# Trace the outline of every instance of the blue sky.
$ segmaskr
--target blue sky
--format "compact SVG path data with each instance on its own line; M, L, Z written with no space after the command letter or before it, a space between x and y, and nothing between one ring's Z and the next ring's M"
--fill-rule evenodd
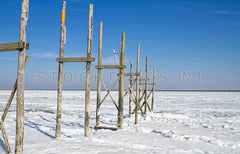
M203 0L199 1L181 0L169 0L169 1L157 0L67 0L66 16L67 38L64 54L67 57L86 57L87 43L88 7L91 2L94 6L93 15L93 47L92 56L97 59L98 53L98 32L99 22L103 21L103 64L116 64L112 49L119 51L121 32L126 32L126 63L127 67L126 72L129 72L130 59L133 59L133 67L135 72L136 64L137 43L141 44L140 55L140 66L145 72L145 57L148 56L149 62L149 70L152 71L155 65L157 69L156 79L158 89L240 89L240 1L236 0ZM35 0L30 0L28 27L27 28L27 40L30 44L30 50L26 51L30 58L26 70L26 78L25 85L26 89L57 89L57 78L58 64L55 60L59 55L61 5L62 1L50 0L39 1ZM19 33L21 4L20 0L17 1L1 0L0 5L1 23L0 34L0 43L4 43L17 42L19 38ZM0 70L1 74L0 89L11 89L16 79L17 73L17 64L18 54L16 51L0 53ZM85 87L83 83L85 67L84 63L68 63L64 65L65 80L63 89L81 89ZM109 87L114 81L117 70L109 72L104 70L104 79ZM97 61L92 64L92 88L96 88L95 74ZM186 80L190 73L191 75L190 81Z

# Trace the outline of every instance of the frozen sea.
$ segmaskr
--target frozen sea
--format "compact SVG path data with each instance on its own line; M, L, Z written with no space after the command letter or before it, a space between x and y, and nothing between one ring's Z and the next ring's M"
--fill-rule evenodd
M90 110L90 138L84 137L84 110L85 106L84 91L73 91L67 90L63 91L62 120L61 138L57 139L54 138L55 134L57 97L57 90L25 90L25 119L24 150L24 154L46 154L57 153L61 154L72 153L102 154L117 153L121 154L126 153L132 154L151 153L215 153L220 154L233 153L240 154L240 92L189 92L155 91L155 98L154 111L144 116L139 116L139 124L134 125L134 114L129 118L128 109L128 96L124 100L124 119L123 128L116 131L104 130L93 130L95 123L96 91L91 91ZM101 125L108 126L117 126L117 111L114 105L108 97L101 107ZM15 136L16 106L16 98L15 98L4 123L6 131L11 147L12 152L14 152ZM0 113L2 114L10 94L12 90L0 90ZM2 138L0 134L0 153L7 153ZM118 92L113 90L112 95L117 102ZM102 92L103 97L106 92Z

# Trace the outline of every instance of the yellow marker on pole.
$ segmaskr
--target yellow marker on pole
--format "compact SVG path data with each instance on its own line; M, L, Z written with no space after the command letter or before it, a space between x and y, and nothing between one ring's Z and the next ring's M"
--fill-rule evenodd
M65 12L61 12L61 23L65 23Z

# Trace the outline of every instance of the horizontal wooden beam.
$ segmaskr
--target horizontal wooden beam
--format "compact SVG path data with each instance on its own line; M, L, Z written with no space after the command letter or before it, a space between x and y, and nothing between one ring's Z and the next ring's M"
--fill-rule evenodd
M95 130L100 129L108 129L114 131L118 130L117 129L116 127L112 127L104 126L99 126L98 125L94 126L94 128Z
M146 81L146 79L144 78L140 79L138 80L140 81ZM129 79L127 80L133 81L137 80L135 79ZM150 80L149 78L148 81Z
M12 42L14 43L8 43L0 44L0 52L10 51L14 51L23 49L24 47L24 43L16 42ZM26 50L30 49L29 48L29 43L27 43L26 46Z
M95 58L89 57L77 57L75 58L56 58L56 61L59 62L95 62Z
M148 85L157 85L155 83L149 82ZM139 83L140 85L144 85L146 83Z
M98 69L124 69L127 67L124 65L96 65L95 68Z
M139 73L124 73L124 76L139 76L141 74ZM116 75L119 76L119 74Z

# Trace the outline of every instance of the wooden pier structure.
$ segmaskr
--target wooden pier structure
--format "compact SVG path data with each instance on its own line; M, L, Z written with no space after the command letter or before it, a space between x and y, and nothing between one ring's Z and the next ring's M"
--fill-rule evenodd
M127 67L124 65L125 61L125 34L123 31L120 46L120 63L117 65L102 65L102 28L103 24L104 23L100 22L99 27L99 36L98 61L98 65L94 67L97 69L98 69L97 88L97 94L96 113L96 125L98 126L100 123L100 108L105 99L109 96L114 104L118 112L118 127L122 128L123 120L123 108L124 80L124 69ZM110 89L108 89L106 85L102 79L101 75L102 71L102 69L119 69L119 75L117 79L114 83ZM119 88L118 105L116 102L113 98L110 93L111 91L117 83L118 81L119 83ZM107 93L102 100L101 98L101 83L102 83L107 92ZM97 128L99 127L94 127Z
M142 72L139 67L140 45L137 43L137 56L136 73L133 72L133 62L131 59L130 68L130 73L124 73L126 67L125 64L125 31L121 35L120 52L118 53L114 52L118 65L102 65L102 34L103 23L100 21L99 28L98 60L98 65L94 66L98 70L97 85L96 119L96 125L93 129L105 129L116 130L123 127L123 107L124 103L123 100L125 96L129 95L129 116L135 113L135 124L138 124L138 117L139 111L142 115L146 115L148 111L152 112L154 107L154 96L156 81L155 74L156 76L156 66L154 69L152 82L150 81L148 67L148 56L146 59L145 78L140 77ZM7 152L11 154L11 151L4 125L4 122L16 92L17 90L17 106L16 129L15 152L17 154L22 154L23 150L24 126L24 90L25 68L28 61L29 57L24 55L29 48L29 44L26 41L26 34L29 5L29 0L22 0L20 34L19 42L8 43L0 44L0 52L11 51L18 50L18 67L17 78L2 116L0 119L0 127ZM64 46L66 42L66 28L65 23L66 3L64 0L62 3L61 21L60 44L60 48L59 57L55 59L59 63L58 74L57 110L56 119L56 131L55 136L56 138L60 137L61 131L62 100L62 85L63 63L68 62L86 62L86 76L85 99L85 109L84 136L89 137L89 122L90 118L89 111L90 97L91 63L96 61L92 56L93 9L93 4L89 5L88 27L87 50L87 57L70 57L68 58L64 57ZM105 126L100 126L100 108L108 96L110 97L118 112L118 128ZM116 80L109 90L101 77L102 70L104 69L112 69L119 70ZM118 103L112 98L111 92L117 83L119 84L118 95ZM103 85L107 92L105 96L101 99L101 84ZM124 77L129 76L129 86L124 85ZM115 54L120 54L119 61ZM132 108L132 103L134 103L136 107ZM149 88L152 84L152 88L150 91ZM150 95L152 99L150 105ZM135 91L134 90L134 85L136 86ZM143 90L142 85L145 89Z
M62 102L62 84L63 64L65 62L86 62L86 78L85 99L85 119L84 136L89 137L89 120L90 116L89 113L90 93L90 82L91 62L95 62L95 59L91 57L92 53L92 41L93 21L93 4L90 4L89 7L88 28L87 50L87 57L66 58L64 56L64 45L66 41L65 39L66 34L65 17L66 8L66 4L65 0L62 4L61 23L61 30L60 49L59 58L56 59L57 62L59 62L58 79L58 85L57 106L56 127L56 132L55 136L56 138L60 137L61 127L61 120L62 106L61 108Z

